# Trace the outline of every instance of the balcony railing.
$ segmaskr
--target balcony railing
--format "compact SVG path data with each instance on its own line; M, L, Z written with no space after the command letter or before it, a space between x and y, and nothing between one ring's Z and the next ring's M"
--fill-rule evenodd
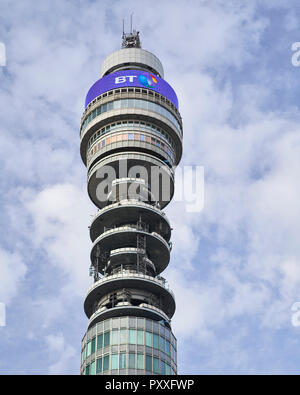
M173 292L170 288L168 284L167 280L160 276L154 277L133 271L128 270L124 270L116 274L110 275L108 275L103 277L99 280L92 284L89 288L87 292L87 295L94 289L106 282L108 281L120 279L125 279L132 278L143 279L159 285L166 289L173 297L175 299L174 293Z
M157 238L170 250L171 248L171 243L166 241L162 236L155 232L148 232L147 227L143 229L135 224L132 225L130 224L127 225L119 227L111 228L105 231L95 240L94 244L97 244L100 240L104 238L110 234L114 234L115 233L129 231L127 232L137 231L141 231L146 233Z
M152 210L158 213L163 216L167 223L170 225L169 221L167 218L165 213L160 209L158 204L154 205L152 205L141 200L135 199L124 199L114 203L113 203L101 209L94 217L92 221L93 223L97 217L101 215L107 210L113 209L119 207L123 205L131 205L135 206L136 205L144 207Z
M93 313L89 319L89 323L91 323L95 318L96 317L102 313L107 311L112 310L116 308L126 307L139 308L144 308L148 310L152 310L156 312L162 316L166 321L170 321L170 318L160 309L152 305L146 304L147 303L142 303L138 306L135 306L131 305L127 302L122 302L117 306L109 308L108 308L104 306L100 308Z

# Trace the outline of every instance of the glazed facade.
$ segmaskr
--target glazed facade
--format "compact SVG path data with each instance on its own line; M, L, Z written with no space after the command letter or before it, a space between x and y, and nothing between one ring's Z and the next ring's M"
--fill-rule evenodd
M82 342L81 359L81 375L109 374L126 374L130 375L141 374L150 374L173 375L177 373L176 368L177 364L176 339L169 328L156 321L138 317L123 317L105 320L97 324L88 330Z

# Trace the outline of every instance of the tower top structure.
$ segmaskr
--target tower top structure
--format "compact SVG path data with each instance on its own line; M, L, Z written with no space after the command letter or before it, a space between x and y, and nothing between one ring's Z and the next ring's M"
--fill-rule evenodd
M122 49L127 48L141 48L141 44L139 35L139 31L137 31L134 29L132 29L132 18L133 14L131 14L131 20L130 33L125 33L124 24L124 18L123 21L123 25L122 44Z

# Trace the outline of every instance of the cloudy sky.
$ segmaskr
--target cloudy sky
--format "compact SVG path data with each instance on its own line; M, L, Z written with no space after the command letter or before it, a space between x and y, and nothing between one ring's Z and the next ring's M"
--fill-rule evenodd
M79 374L81 339L88 325L83 310L83 300L91 279L88 274L90 246L88 227L97 208L89 201L86 190L86 170L79 156L79 127L85 96L90 86L99 78L101 62L111 52L120 48L123 16L128 19L134 11L134 24L141 33L142 47L158 55L164 66L166 79L177 92L184 124L184 153L180 168L186 165L203 166L205 173L205 199L203 211L187 213L185 201L174 201L165 209L173 227L173 247L170 265L164 273L176 295L177 311L171 323L178 340L178 369L181 374L212 373L280 374L300 373L300 327L291 306L300 300L300 113L299 107L300 68L292 65L292 44L300 40L300 6L298 1L262 0L196 0L127 1L85 0L0 0L0 41L6 48L6 65L0 68L0 225L0 302L6 305L6 326L0 327L0 374Z

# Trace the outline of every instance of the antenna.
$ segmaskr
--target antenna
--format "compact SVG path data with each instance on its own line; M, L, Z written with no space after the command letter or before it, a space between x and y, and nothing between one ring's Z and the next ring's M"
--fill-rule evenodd
M131 19L130 32L132 35L132 31L133 17L133 13L131 13Z

